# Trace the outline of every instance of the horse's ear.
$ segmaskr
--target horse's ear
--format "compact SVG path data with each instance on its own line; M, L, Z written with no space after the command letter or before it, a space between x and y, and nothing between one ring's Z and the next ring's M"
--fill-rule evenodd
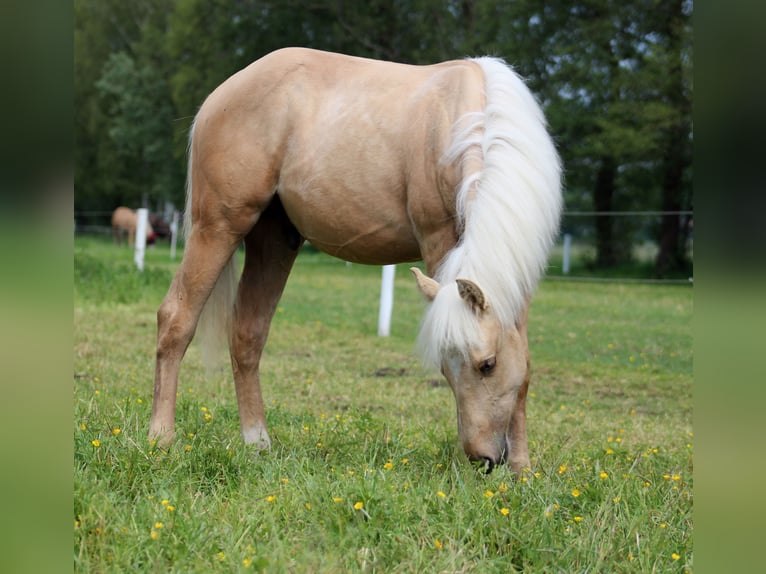
M414 275L416 279L418 287L423 296L430 301L433 301L437 294L440 288L439 283L433 279L426 276L416 267L413 267L409 269Z
M467 279L456 279L459 296L469 304L476 313L485 311L488 307L484 294L477 284Z

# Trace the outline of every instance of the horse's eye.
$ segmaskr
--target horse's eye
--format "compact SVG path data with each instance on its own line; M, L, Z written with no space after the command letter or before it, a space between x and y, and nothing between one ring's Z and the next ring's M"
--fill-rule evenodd
M483 375L489 375L494 369L496 365L496 359L494 356L484 360L479 364L478 369Z

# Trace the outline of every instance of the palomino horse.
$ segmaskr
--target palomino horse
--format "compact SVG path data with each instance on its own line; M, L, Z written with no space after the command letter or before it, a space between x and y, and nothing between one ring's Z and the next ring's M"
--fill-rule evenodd
M118 245L123 242L124 236L127 233L127 242L129 247L133 247L138 218L137 212L125 207L117 207L113 212L111 220L114 242ZM151 224L148 220L147 222L146 233L147 244L152 243L156 236Z
M184 257L158 313L158 341L150 436L169 445L174 433L178 368L207 302L206 315L216 320L228 337L243 439L262 448L270 447L259 380L259 363L273 315L297 253L305 239L334 257L365 264L389 264L423 259L429 277L413 269L420 290L429 302L419 339L426 362L440 368L450 384L457 402L458 438L470 460L485 464L488 470L507 460L516 473L530 465L524 415L530 368L526 332L528 305L557 233L561 210L560 161L546 129L545 116L522 80L500 60L485 57L430 66L402 65L292 47L267 55L229 78L208 97L195 119L190 140ZM237 288L233 254L242 241L245 246L245 266ZM216 321L200 321L200 327L214 329Z

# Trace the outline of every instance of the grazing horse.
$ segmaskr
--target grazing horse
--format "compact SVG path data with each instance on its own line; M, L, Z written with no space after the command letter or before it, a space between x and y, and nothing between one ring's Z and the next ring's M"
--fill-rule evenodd
M259 365L272 317L299 249L305 239L332 256L363 264L387 264L424 260L427 275L413 269L420 290L428 302L419 341L426 362L442 370L456 398L459 440L469 459L490 469L506 461L516 473L530 465L526 435L525 402L530 377L526 324L529 303L558 230L562 204L559 160L540 107L521 79L499 59L479 58L422 66L403 65L305 49L289 48L268 54L229 78L206 99L195 119L190 135L185 229L187 240L182 262L159 309L154 398L149 435L167 446L173 437L179 364L199 324L202 331L220 330L228 337L243 440L264 449L270 446L259 379ZM244 241L245 263L238 285L232 254Z
M111 222L114 240L115 244L119 245L124 242L124 235L127 234L127 242L129 247L133 248L138 219L138 213L126 207L117 207L112 214ZM155 233L150 222L147 220L146 234L147 244L152 244L156 237Z

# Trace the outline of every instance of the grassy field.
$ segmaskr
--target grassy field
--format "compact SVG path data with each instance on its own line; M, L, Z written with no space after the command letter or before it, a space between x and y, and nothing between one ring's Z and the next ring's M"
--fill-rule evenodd
M533 303L529 326L533 376L527 411L532 470L518 481L504 468L480 475L457 448L454 398L439 374L421 368L413 349L423 305L406 265L397 269L392 337L376 337L380 268L351 266L317 253L300 255L276 315L261 369L273 450L264 455L241 444L232 378L223 356L219 370L205 371L198 348L192 344L182 365L177 418L177 444L167 452L156 448L146 439L151 406L156 311L178 263L169 261L167 246L150 251L143 275L133 270L130 253L98 238L75 240L73 431L74 443L74 559L77 572L692 572L692 288L544 281Z

